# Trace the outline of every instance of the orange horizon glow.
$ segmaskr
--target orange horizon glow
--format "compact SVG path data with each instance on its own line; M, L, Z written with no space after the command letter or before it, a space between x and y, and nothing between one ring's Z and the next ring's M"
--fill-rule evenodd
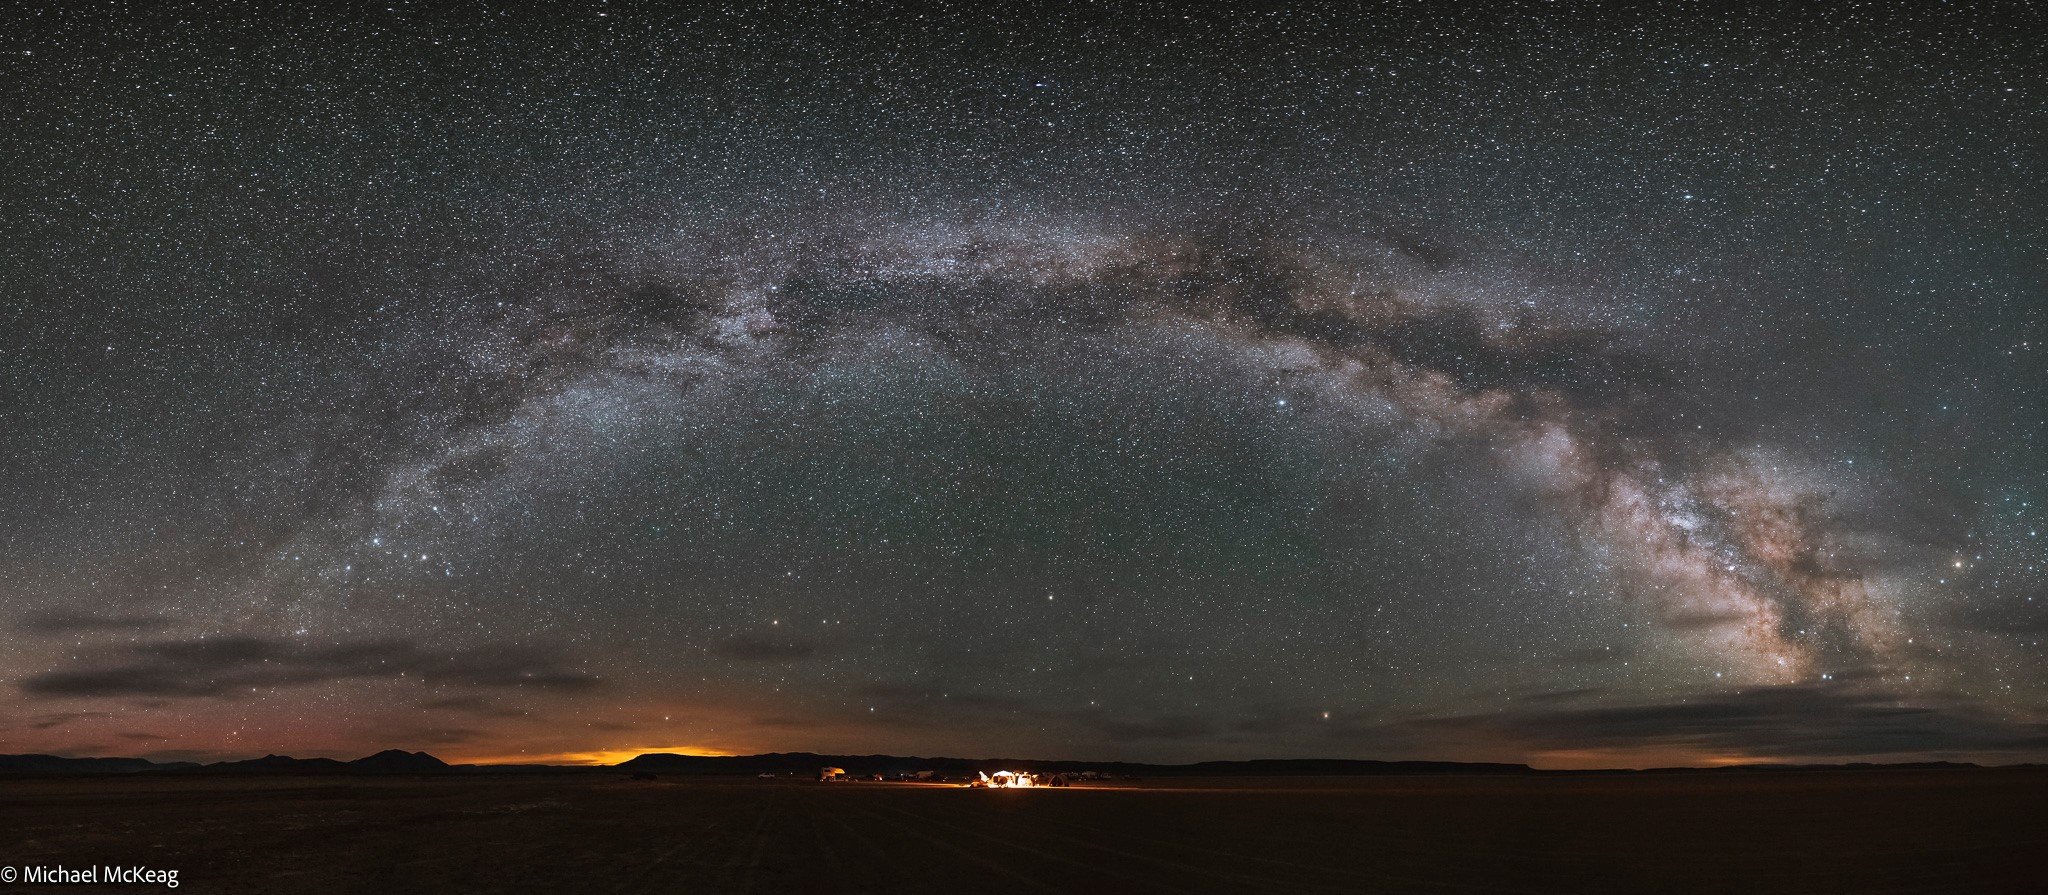
M1529 755L1524 762L1535 770L1602 770L1677 767L1718 767L1749 764L1787 763L1795 760L1786 757L1761 755L1710 754L1680 751L1613 749L1581 749L1577 750L1549 750Z
M451 764L597 766L615 765L643 754L668 753L696 757L729 757L785 752L814 752L827 755L896 754L995 759L1026 754L1035 761L1124 761L1167 765L1205 760L1243 759L1246 755L1195 755L1135 756L1111 750L1046 748L1041 744L1016 744L1020 748L952 743L918 746L841 735L796 742L774 736L756 738L747 730L714 745L703 740L665 743L653 738L647 744L544 739L537 741L519 737L493 738L463 745L404 742L278 742L245 737L234 743L198 745L190 735L167 734L144 749L130 751L104 745L77 746L60 729L24 737L0 750L78 757L132 755L159 761L237 761L271 753L301 758L324 757L347 762L390 747L425 750ZM1825 764L1951 760L1996 764L2017 759L2009 756L1901 753L1817 756L1692 748L1686 743L1496 751L1474 743L1437 753L1409 751L1369 756L1337 755L1311 756L1337 759L1523 763L1537 770L1641 769L1671 767L1709 768L1751 764Z
M464 756L448 759L451 763L485 765L547 764L554 765L605 766L616 764L645 754L666 753L699 757L726 757L741 754L730 751L695 745L670 745L543 753L523 753L514 755Z
M1604 770L1667 767L1717 767L1733 765L1795 762L1800 760L1783 756L1687 753L1679 751L1609 749L1551 750L1529 755L1520 760L1536 770ZM664 753L698 757L732 757L759 754L772 750L737 751L698 745L666 745L551 752L493 753L480 756L460 754L444 758L452 764L503 765L538 764L573 766L610 766L645 754ZM1455 759L1421 759L1429 760L1514 762L1516 758L1476 759L1462 757ZM1083 759L1044 759L1049 760L1087 760Z

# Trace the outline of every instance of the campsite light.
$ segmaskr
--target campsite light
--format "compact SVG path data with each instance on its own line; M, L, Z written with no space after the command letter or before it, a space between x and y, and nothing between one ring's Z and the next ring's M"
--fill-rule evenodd
M991 775L985 772L978 772L980 785L990 788L1029 788L1037 786L1037 781L1033 775L1026 773L1003 770Z

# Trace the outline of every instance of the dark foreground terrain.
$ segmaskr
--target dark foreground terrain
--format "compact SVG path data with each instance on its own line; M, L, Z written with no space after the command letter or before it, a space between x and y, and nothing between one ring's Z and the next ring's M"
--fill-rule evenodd
M610 774L343 779L114 777L0 780L0 864L137 864L179 871L180 892L447 892L521 890L563 892L1010 891L1921 892L2048 892L2048 770L2015 770L1169 781L1059 790L989 791L900 784L671 779L632 781ZM0 890L91 891L117 887L27 887L16 884Z

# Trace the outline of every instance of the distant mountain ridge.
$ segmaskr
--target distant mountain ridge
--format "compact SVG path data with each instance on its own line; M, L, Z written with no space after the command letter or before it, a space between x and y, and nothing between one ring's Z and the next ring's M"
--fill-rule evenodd
M358 770L391 773L429 773L449 770L452 766L432 755L422 751L408 752L397 749L390 749L349 762L352 768Z
M1537 772L1526 764L1326 759L1264 759L1229 761L1210 761L1177 765L1145 763L1015 759L969 759L949 757L914 757L883 755L838 755L797 752L739 756L694 756L665 753L646 753L614 766L627 770L684 774L814 773L822 767L840 767L853 774L903 773L927 770L953 775L1005 769L1038 772L1095 771L1123 776L1338 776L1392 774L1524 774Z
M99 774L125 774L159 772L214 774L293 774L404 773L436 773L474 767L450 765L427 753L392 749L347 762L321 757L303 759L271 754L259 758L203 764L188 761L156 762L140 758L110 757L73 758L38 754L0 755L0 774L30 775Z
M1123 776L1272 776L1457 773L1516 774L1536 772L1524 764L1318 759L1281 759L1207 762L1179 765L1086 761L822 754L796 752L738 756L693 756L670 753L648 753L609 767L626 770L691 775L815 774L822 766L841 767L854 774L903 773L927 770L951 776L1004 769L1049 772L1096 771ZM392 749L346 762L328 758L299 758L270 754L259 758L199 764L188 762L158 763L138 758L64 758L46 755L0 756L0 774L113 774L170 771L205 774L290 774L433 773L494 771L586 771L602 767L528 765L509 767L450 765L428 753Z
M1938 762L1815 764L1759 764L1716 767L1550 771L1512 763L1327 759L1261 759L1174 764L833 754L798 752L734 756L699 756L652 752L610 766L492 765L451 765L426 752L390 749L350 761L270 755L259 758L203 764L183 761L161 762L129 757L65 757L40 754L0 755L0 775L119 775L145 773L244 775L336 775L494 773L583 773L610 770L701 776L774 774L813 775L822 767L839 767L856 776L930 771L947 776L968 776L980 771L1010 770L1040 772L1092 771L1123 777L1346 776L1455 774L1474 775L1678 773L1973 769L1982 767L1973 763Z
M76 758L39 754L17 754L13 755L0 755L0 774L120 774L159 770L177 770L200 767L195 762L153 762L147 759L119 757L92 757Z
M300 759L272 754L267 754L260 758L236 761L214 762L192 770L216 772L268 773L337 773L348 769L349 763L327 758Z

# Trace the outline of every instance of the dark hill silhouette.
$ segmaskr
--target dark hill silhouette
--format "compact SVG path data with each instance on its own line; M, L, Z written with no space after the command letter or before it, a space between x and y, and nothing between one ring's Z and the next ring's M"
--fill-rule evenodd
M226 761L207 764L198 770L219 773L335 773L347 770L348 764L333 759L323 758L300 759L272 754L267 754L261 758L238 761Z
M651 752L612 766L450 765L427 753L393 749L345 762L327 758L301 759L276 755L201 765L190 762L155 762L140 758L114 757L75 758L38 754L0 755L0 775L104 775L166 772L211 775L277 774L282 775L491 773L585 773L621 770L637 773L708 776L774 774L813 775L822 767L841 767L856 776L930 771L954 777L1004 769L1039 772L1093 771L1121 777L1199 777L1290 776L1599 774L1859 771L1977 769L1979 764L1944 762L1813 764L1755 764L1718 767L1541 771L1523 764L1329 759L1265 759L1203 762L1176 765L1123 762L824 754L799 752L735 756L697 756Z
M397 749L390 749L348 762L348 767L353 770L386 773L430 773L450 770L451 766L434 756L425 752L408 752Z
M453 766L428 753L392 749L347 762L321 757L303 759L272 754L253 759L215 762L203 765L192 762L156 762L140 758L73 758L38 754L0 755L0 774L36 775L83 774L119 774L157 772L176 772L189 774L313 774L380 773L439 773L473 769L473 765Z
M1089 770L1124 776L1331 776L1387 774L1523 774L1536 772L1525 764L1321 759L1278 759L1204 762L1176 765L1117 762L1011 759L976 759L874 755L833 755L799 752L741 756L691 756L668 753L648 753L615 765L625 770L680 774L747 774L770 773L811 774L826 766L840 767L855 775L878 773L890 774L929 770L950 776L1005 769L1038 772L1069 772Z
M199 767L192 762L173 762L161 763L139 758L103 757L71 758L40 754L22 754L18 755L0 755L0 774L121 774L160 770L173 770Z

